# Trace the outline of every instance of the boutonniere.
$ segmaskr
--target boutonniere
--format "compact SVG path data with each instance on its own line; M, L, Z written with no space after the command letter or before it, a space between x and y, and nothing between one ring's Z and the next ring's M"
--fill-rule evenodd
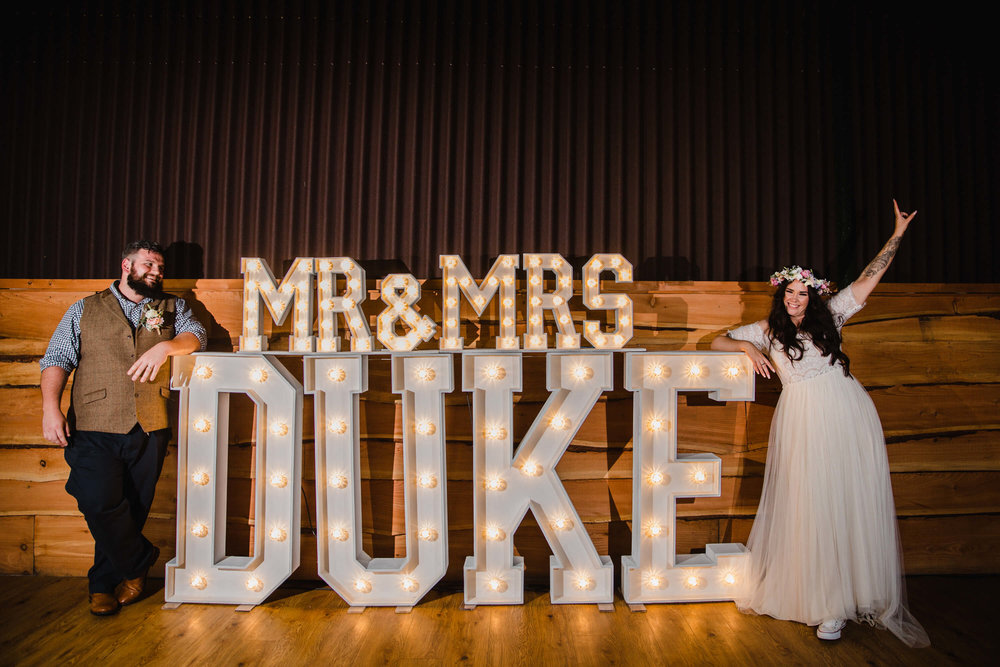
M164 316L162 310L156 309L150 304L146 304L140 320L140 325L145 327L145 330L159 334L161 327L164 323Z

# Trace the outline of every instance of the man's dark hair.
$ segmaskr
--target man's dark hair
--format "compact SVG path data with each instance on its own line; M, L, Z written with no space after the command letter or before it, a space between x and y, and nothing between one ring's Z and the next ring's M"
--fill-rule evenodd
M126 259L140 250L146 250L150 252L154 252L164 256L164 249L160 244L154 241L146 240L137 240L126 245L122 252L121 259Z

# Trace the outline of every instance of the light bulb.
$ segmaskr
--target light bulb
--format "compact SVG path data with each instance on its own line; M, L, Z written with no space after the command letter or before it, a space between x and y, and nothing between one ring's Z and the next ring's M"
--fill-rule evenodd
M506 487L506 481L501 477L494 475L486 478L484 482L484 487L490 491L503 491Z
M660 379L667 376L667 369L663 365L656 363L648 365L646 371L647 376L653 379Z
M591 263L591 265L595 270L599 270L603 268L603 264L600 260L595 258Z
M245 585L247 590L257 592L261 591L263 587L263 581L254 575L250 575L247 579Z
M587 575L583 573L574 574L574 584L577 589L582 590L589 590L593 585L593 580Z
M328 429L331 433L338 434L342 434L346 433L348 426L347 422L343 419L335 418L328 421Z
M424 366L426 367L421 367L416 370L416 377L420 380L424 382L428 382L434 380L436 376L436 373L433 368L428 367Z
M537 476L541 475L542 471L541 467L538 463L530 459L521 466L521 471L524 475L531 476Z
M341 526L335 526L330 529L329 536L333 539L339 541L347 541L349 538L349 531L345 528Z
M700 377L705 373L705 369L697 363L691 363L686 370L688 375L693 378Z
M742 370L739 365L729 365L725 371L725 375L729 378L736 378L741 374Z
M348 485L348 477L342 473L332 473L328 479L328 486L339 489L345 489Z
M624 315L619 318L619 323L623 326L627 326L629 325L631 321L629 317L630 316Z
M553 518L550 524L555 530L563 531L572 528L573 524L572 520L565 516L558 516Z
M692 589L700 587L701 582L700 578L692 573L691 575L687 575L684 579L684 585L688 588Z
M430 527L425 527L419 528L417 535L420 540L427 541L436 541L438 537L438 531Z
M436 476L430 473L422 473L417 476L417 484L423 488L435 488L438 483Z
M502 579L498 577L492 577L488 580L487 585L490 590L494 592L504 592L507 588L507 583Z
M205 433L209 431L212 427L212 423L210 419L202 417L204 418L199 418L194 421L193 427L196 431Z
M620 266L622 261L621 257L617 256L615 256L610 259L610 263L611 267L616 268Z
M556 414L550 419L550 423L551 427L557 430L565 430L569 428L570 424L570 420L562 414Z
M190 533L196 537L202 538L207 536L209 532L209 527L204 522L199 522L192 525Z
M488 540L493 541L499 541L505 539L506 535L502 529L494 525L488 525L483 532L484 537Z
M199 590L203 590L207 587L208 583L207 578L203 575L195 575L191 577L189 582L191 587Z
M586 280L586 282L587 286L592 288L597 286L598 284L598 280L594 278L590 278Z
M660 589L664 583L663 577L656 572L648 571L643 578L643 582L647 588Z
M736 583L736 576L731 572L729 572L724 575L722 579L724 583L728 585L732 585Z
M196 471L191 475L191 479L193 483L200 486L204 486L208 484L210 480L210 476L208 472L204 471Z
M372 584L369 580L362 578L358 578L354 580L353 586L354 590L361 593L367 593L371 592L372 588Z
M431 435L435 433L436 429L435 424L428 420L418 420L415 425L415 432L421 435Z
M212 377L213 371L211 367L206 365L198 365L194 371L194 375L200 379L206 380Z
M404 576L401 580L400 584L402 589L408 592L412 592L418 589L418 583L416 579L410 576Z
M645 533L648 537L655 538L661 536L663 533L663 527L659 522L655 521L651 521L647 523L645 529Z
M269 483L273 486L277 488L283 488L287 486L288 482L288 477L283 473L272 473L269 479Z
M485 438L489 440L502 440L506 438L507 432L505 428L496 424L487 425L484 431Z
M486 378L492 381L496 381L505 378L506 374L506 371L504 367L498 364L493 364L485 367L483 372Z
M694 483L699 484L703 484L708 481L708 474L703 469L697 469L691 473L691 479Z
M282 542L286 539L287 535L287 531L285 529L278 526L274 526L276 527L272 527L268 534L270 539L277 542Z
M541 283L541 279L538 275L534 275L529 279L529 283L532 285L537 286Z
M273 421L270 426L270 431L273 435L278 436L284 436L288 434L289 429L287 424L283 422L277 421Z
M580 365L575 367L572 371L573 377L578 380L583 380L590 379L593 375L593 369L586 366Z
M658 432L664 430L667 424L666 420L659 417L653 417L648 420L646 425L648 431L654 432Z
M541 301L540 297L534 296L529 300L531 305L536 307L541 305Z
M263 368L254 368L250 370L249 375L251 381L259 383L263 383L267 380L268 376L267 370Z
M658 470L653 470L648 473L646 478L648 483L652 485L659 485L665 482L665 477L664 473Z

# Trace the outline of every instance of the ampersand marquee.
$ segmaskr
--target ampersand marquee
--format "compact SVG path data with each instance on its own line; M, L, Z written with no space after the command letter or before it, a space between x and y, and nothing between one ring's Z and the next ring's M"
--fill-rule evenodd
M632 265L619 254L595 254L583 267L582 298L587 309L607 312L614 323L603 329L600 320L584 320L582 335L575 330L568 303L573 294L573 268L560 254L500 255L483 280L476 282L458 255L442 255L442 323L417 311L421 283L411 274L391 274L381 281L382 310L373 336L360 304L366 299L365 272L352 257L297 258L279 284L264 259L243 258L243 324L238 353L200 353L174 360L172 387L179 390L177 552L166 568L167 603L261 604L299 566L303 412L304 393L314 397L318 575L351 606L413 606L445 575L448 565L444 397L453 391L457 364L463 391L472 394L474 541L463 568L466 605L523 603L524 560L514 556L513 534L530 508L550 548L550 599L553 604L612 603L615 585L612 559L598 553L555 470L558 462L603 392L613 389L615 359L624 364L624 388L633 393L632 547L620 564L620 592L629 604L736 599L743 584L747 550L742 544L708 544L704 554L676 555L676 499L721 494L721 460L711 453L678 454L677 393L706 390L715 401L754 400L753 373L745 354L698 351L656 352L623 349L632 337L632 300L627 294L600 292L600 274L608 272L620 283L632 282ZM392 391L401 397L403 433L405 558L372 558L362 548L359 399L367 390L370 355L390 355ZM225 556L229 395L246 394L255 403L256 435L253 556ZM514 442L513 396L523 388L522 363L524 353L545 353L548 398L520 442ZM481 317L490 302L498 299L499 329L495 349L465 349L459 326L461 298ZM268 338L260 333L263 308L278 325L292 317L288 352L268 351ZM523 262L527 275L524 339L516 336L516 271ZM302 355L303 383L299 383L276 356ZM546 311L555 322L554 350L544 327ZM438 350L414 350L439 332ZM337 330L341 322L349 333L349 352Z

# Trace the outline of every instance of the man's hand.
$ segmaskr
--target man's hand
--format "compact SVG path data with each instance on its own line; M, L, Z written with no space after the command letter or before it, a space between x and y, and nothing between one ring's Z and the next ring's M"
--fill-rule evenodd
M154 379L162 366L168 358L171 347L169 341L165 341L155 345L140 356L127 372L133 381L144 382L148 382Z
M58 444L63 447L67 447L70 434L69 425L61 410L43 411L43 437L54 444Z

